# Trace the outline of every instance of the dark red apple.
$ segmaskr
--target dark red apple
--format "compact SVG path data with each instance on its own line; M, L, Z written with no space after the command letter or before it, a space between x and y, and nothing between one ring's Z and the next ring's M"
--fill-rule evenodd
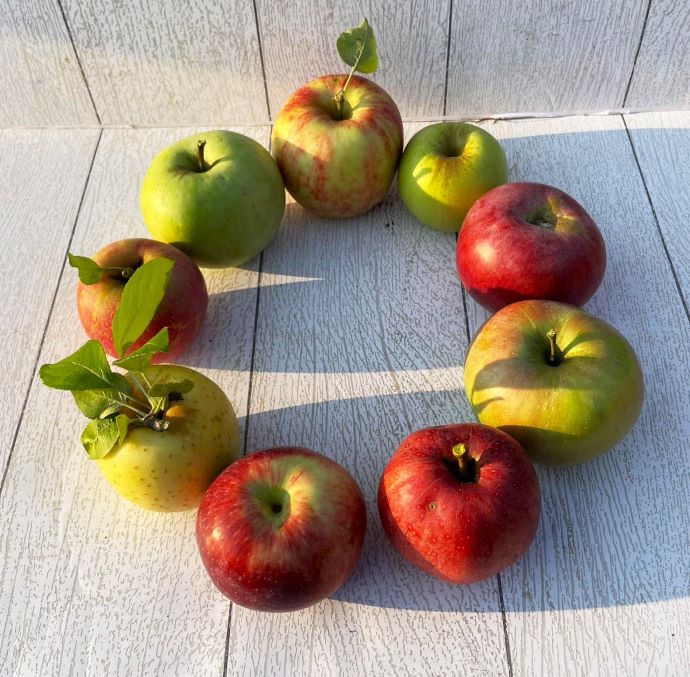
M478 424L454 424L415 431L404 440L386 467L379 485L378 506L381 522L390 541L403 556L422 570L447 582L467 584L493 576L519 559L535 538L540 514L540 492L536 473L524 449L510 436L494 428Z
M513 302L529 299L547 299L580 306L587 302L599 287L604 275L606 264L605 244L598 227L580 204L561 190L547 185L532 183L508 183L493 189L477 200L466 215L457 241L456 262L461 281L471 296L483 306L494 312Z
M167 258L174 262L164 297L151 323L129 352L144 344L163 328L167 326L169 333L169 351L155 355L153 362L158 363L171 361L178 357L193 341L201 329L206 313L208 302L208 295L204 277L199 269L189 256L171 245L147 239L138 238L116 241L99 250L92 258L102 268L112 269L104 274L100 281L92 285L78 284L77 293L77 304L80 320L88 336L99 341L110 356L118 357L113 342L112 323L129 275L144 263L157 258ZM127 271L124 277L122 271Z
M349 577L360 557L366 532L366 508L360 488L347 470L333 460L307 449L296 447L279 447L255 452L230 465L213 483L203 498L197 515L196 536L202 560L212 581L223 594L239 605L261 611L293 611L312 605L334 593Z

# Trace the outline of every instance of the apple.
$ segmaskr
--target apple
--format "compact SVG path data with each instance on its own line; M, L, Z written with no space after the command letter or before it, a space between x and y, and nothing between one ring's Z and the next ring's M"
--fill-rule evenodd
M145 224L155 239L174 244L188 254L200 265L207 267L239 266L258 255L275 237L284 212L285 193L280 173L272 157L259 143L239 133L219 130L199 133L185 138L160 151L154 158L144 178L141 191L141 208Z
M423 224L435 229L448 232L459 232L465 215L475 201L483 194L507 180L507 167L505 155L501 146L493 136L484 130L468 123L458 122L440 122L423 128L410 139L403 154L398 173L398 186L400 195L408 210Z
M159 365L150 367L145 376L151 382L177 382L187 379L194 385L190 391L173 399L161 419L167 422L166 430L156 430L146 426L130 426L125 439L104 457L95 461L106 479L121 496L142 508L164 512L185 510L196 507L209 486L222 470L240 455L239 427L232 405L222 390L212 381L197 371L177 365Z
M644 393L643 376L635 352L626 339L610 325L577 307L552 301L528 300L512 304L501 309L484 324L471 343L466 359L464 373L466 393L479 422L497 427L519 440L533 460L550 465L576 464L594 458L612 448L630 431L640 414Z
M279 447L255 452L234 463L219 476L206 493L199 507L196 525L196 535L201 557L211 579L220 591L235 603L248 608L263 611L292 611L312 605L334 593L350 575L360 557L366 530L366 515L364 499L358 485L345 468L328 458L310 450L297 447Z
M110 268L96 284L86 285L80 282L77 287L77 304L80 320L88 336L101 342L107 353L118 358L113 342L112 323L128 278L122 274L125 270L130 277L132 271L149 261L160 258L167 258L174 262L165 295L153 319L143 334L130 348L129 353L145 343L165 326L169 332L169 351L156 356L153 361L160 362L173 360L189 347L198 334L205 318L208 302L207 288L202 274L194 262L185 254L171 245L147 239L126 239L111 243L97 252L92 258L102 268Z
M313 80L292 94L282 108L273 125L271 148L289 192L299 204L318 215L330 218L352 217L364 213L382 200L389 190L397 168L403 144L403 129L399 111L391 97L380 87L368 79L353 75L343 96L342 113L338 108L336 99L347 81L348 75L328 75Z
M493 189L477 200L465 217L456 245L456 262L461 281L471 296L479 303L494 312L508 304L525 299L547 299L577 305L585 304L600 286L607 265L605 244L598 227L580 204L558 188L536 183L509 183Z
M536 473L524 449L510 436L494 428L477 424L465 423L417 430L404 440L387 465L381 478L378 493L378 509L383 528L394 547L410 562L427 573L451 583L467 584L493 576L519 559L532 542L537 530L540 513L540 492Z

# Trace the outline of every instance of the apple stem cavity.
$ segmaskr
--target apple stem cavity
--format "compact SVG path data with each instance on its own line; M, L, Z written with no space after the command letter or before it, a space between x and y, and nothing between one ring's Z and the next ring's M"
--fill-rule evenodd
M197 159L199 168L199 172L205 172L206 168L204 156L204 148L206 144L206 140L198 140L197 145Z
M452 447L452 453L457 462L457 466L448 462L447 467L456 478L462 482L476 482L478 473L477 463L469 454L465 443L458 443Z

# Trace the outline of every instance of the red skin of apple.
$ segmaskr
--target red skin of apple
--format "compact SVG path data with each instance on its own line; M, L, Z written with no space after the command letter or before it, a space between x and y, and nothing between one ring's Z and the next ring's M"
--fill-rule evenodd
M137 267L153 259L166 258L174 261L165 295L149 327L128 352L130 352L146 342L165 326L169 331L169 351L154 356L153 363L171 362L188 348L199 332L205 318L208 302L208 294L202 273L190 257L171 245L147 239L133 238L114 242L99 250L92 258L100 267ZM100 282L93 285L85 285L79 281L77 289L77 304L80 320L88 336L101 342L108 354L118 358L113 342L112 325L114 315L119 306L125 283L118 272L105 273Z
M408 561L429 574L451 583L467 584L491 577L521 558L535 537L540 514L540 492L536 473L524 449L510 436L494 428L477 424L455 424L416 431L404 440L386 467L379 485L378 506L381 522L391 543ZM475 462L478 473L476 481L460 481L452 472L459 464L451 449L462 442L467 453Z
M233 463L214 482L203 497L197 516L196 535L201 557L211 579L218 589L236 604L259 611L281 612L298 610L319 602L334 593L348 578L359 560L366 532L366 510L361 490L347 470L332 460L313 451L298 447L281 447L254 452ZM281 512L273 509L275 504L282 505ZM290 495L286 506L284 499L286 493Z
M348 78L346 74L322 76L313 80L293 93L279 112L273 127L271 147L289 193L305 208L327 218L353 217L364 213L384 198L390 187L402 153L403 129L399 110L388 93L370 80L353 75L345 94L346 108L352 112L348 119L338 119L334 98Z
M605 244L598 227L580 204L561 190L547 185L532 183L509 183L491 190L476 201L464 219L456 247L456 263L461 281L471 296L481 305L494 312L513 302L530 299L548 299L580 306L587 302L599 287L604 275L606 264ZM540 220L545 226L533 225Z

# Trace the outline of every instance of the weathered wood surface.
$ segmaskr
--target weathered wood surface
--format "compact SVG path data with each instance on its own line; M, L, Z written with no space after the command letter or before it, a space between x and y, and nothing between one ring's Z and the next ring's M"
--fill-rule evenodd
M642 415L632 434L607 455L578 467L539 470L543 499L543 517L536 541L525 558L502 574L511 655L515 674L687 674L690 669L690 636L687 620L690 615L690 512L687 498L690 494L690 385L690 328L621 117L617 116L502 122L488 127L506 147L512 180L534 180L559 186L582 203L600 227L607 245L608 265L603 285L586 307L619 329L636 349L645 375L646 397ZM467 306L473 335L487 315L469 298ZM658 171L653 162L643 163L643 171ZM675 158L678 163L684 155L677 149Z
M102 674L127 676L137 674L219 674L223 667L229 604L209 583L200 561L194 537L195 511L170 515L147 512L126 503L115 494L82 450L78 438L85 423L68 394L48 390L34 380L0 502L0 674ZM194 130L104 131L74 236L72 252L90 254L108 242L126 237L147 235L139 213L139 185L154 151ZM207 321L194 346L182 361L209 375L227 392L243 425L247 403L256 303L256 263L244 268L206 273L211 296ZM75 308L75 272L68 268L63 273L39 362L52 362L70 353L85 340ZM246 130L265 146L268 142L268 127ZM55 243L57 259L65 255L66 242ZM57 169L68 176L74 173L74 166ZM59 270L55 265L50 290L57 281ZM41 177L46 186L51 178Z
M0 419L0 482L3 475L34 369L64 258L64 254L71 236L99 134L97 130L72 131L60 130L2 130L0 134L0 204L3 208L0 223L0 287L3 291L3 302L0 308L0 362L3 368L0 383L0 400L3 404Z

